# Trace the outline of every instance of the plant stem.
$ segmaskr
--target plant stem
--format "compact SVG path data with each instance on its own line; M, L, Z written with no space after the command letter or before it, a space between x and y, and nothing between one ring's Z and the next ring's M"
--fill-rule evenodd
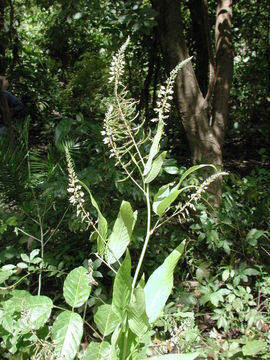
M147 184L146 187L146 193L145 193L147 205L147 230L145 239L143 247L139 260L135 273L132 285L132 290L131 297L132 299L133 292L135 288L137 280L142 264L145 254L150 238L151 234L151 206L149 192L149 184Z

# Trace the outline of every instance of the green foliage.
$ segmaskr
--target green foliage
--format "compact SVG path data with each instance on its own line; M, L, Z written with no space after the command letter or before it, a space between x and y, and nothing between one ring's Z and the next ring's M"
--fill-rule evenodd
M178 261L184 250L185 242L182 242L165 260L163 264L157 269L153 273L148 280L145 286L145 292L146 312L148 316L150 323L154 322L158 318L172 290L173 284L173 273Z
M89 297L91 289L89 285L89 279L87 275L87 270L83 267L78 267L70 272L66 279L64 283L63 294L66 302L72 307L77 308L81 306L86 302Z
M52 327L52 339L55 345L55 352L57 357L72 360L70 359L74 359L77 353L83 333L83 321L80 315L76 313L69 311L64 311L58 315Z
M269 170L261 165L269 163L269 129L267 125L269 96L267 89L267 1L234 4L235 66L231 108L229 141L225 142L225 161L255 154L257 166L241 177L232 173L224 183L222 206L213 212L199 200L207 185L195 172L202 166L178 168L177 163L188 157L176 115L166 119L168 127L159 119L155 130L155 119L159 117L168 83L160 91L160 104L147 114L147 106L155 101L157 93L156 84L164 75L155 46L155 12L148 1L66 1L50 1L26 2L15 0L14 4L14 19L10 19L9 6L5 1L6 30L11 26L6 57L12 92L22 97L29 117L24 127L22 118L14 119L17 142L16 147L11 146L10 139L1 137L0 152L0 239L2 243L0 277L1 292L0 313L1 358L50 359L56 358L111 359L125 358L136 359L156 358L154 348L165 358L246 358L255 357L266 358L269 351L269 255L270 251ZM78 183L89 197L84 196L84 205L91 221L87 222L73 212L66 199L67 176L65 172L63 144L67 145L76 165ZM111 94L108 82L108 58L129 33L132 43L126 56L128 71L122 75L117 95ZM101 121L109 103L113 106L112 119L130 131L125 133L125 141L119 136L117 146L126 169L102 144ZM185 262L174 276L173 306L165 304L173 287L173 275L179 244L186 237ZM84 352L80 346L83 331L90 343ZM213 21L215 2L209 2L210 22ZM136 112L144 106L146 120L142 121ZM146 311L152 300L156 300L155 312ZM166 354L171 351L196 353L192 355ZM184 22L188 25L188 12L184 3ZM241 145L233 154L234 138ZM98 259L88 263L89 252ZM236 172L246 172L242 162ZM161 291L163 297L151 296L149 286L156 296ZM63 295L58 286L64 282ZM73 310L65 309L64 300ZM16 36L18 43L10 43ZM141 99L137 105L133 98ZM16 61L16 46L19 57Z

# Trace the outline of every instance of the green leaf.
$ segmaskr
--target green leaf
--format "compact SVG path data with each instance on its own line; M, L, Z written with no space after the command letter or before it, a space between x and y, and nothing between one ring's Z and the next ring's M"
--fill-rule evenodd
M184 240L165 260L161 266L157 268L154 272L149 278L145 286L144 290L145 294L146 310L150 323L153 323L157 319L161 312L171 292L173 285L173 273L176 265L178 261L184 250L185 244Z
M72 119L69 119L65 118L61 120L56 127L55 132L55 144L58 145L59 145L69 133L71 129L72 125Z
M217 170L215 166L211 164L202 164L200 165L195 165L191 167L182 175L178 184L178 187L180 187L185 178L186 178L192 173L202 168L207 167L212 167L215 171Z
M13 290L11 294L12 296L9 300L4 303L5 308L9 310L9 312L20 312L25 308L28 301L31 296L31 295L28 291L22 290Z
M149 157L146 164L144 169L143 176L147 176L150 171L152 167L152 162L155 156L158 154L160 146L159 145L164 129L164 123L161 118L158 123L157 131L154 137L154 139L150 149L149 156Z
M30 262L32 260L39 254L40 250L38 249L34 249L30 254Z
M223 295L227 293L223 293L225 292L223 291L227 289L221 289L217 291L210 294L209 296L209 300L213 305L217 307L219 304L219 302L223 302L224 300L224 299Z
M250 356L255 355L259 353L265 353L265 352L267 349L267 343L262 340L250 340L252 341L248 341L248 343L242 347L242 351L244 356Z
M21 253L21 258L24 262L28 263L26 262L30 262L30 260L28 256L29 255L27 255L23 253L22 255Z
M24 269L28 268L28 265L27 264L23 262L19 262L17 265L18 268Z
M81 267L76 268L69 273L66 278L64 283L63 294L66 301L71 307L79 307L83 305L87 300L90 294L91 288L89 285L89 280L87 275L87 271L84 267L80 266Z
M130 242L133 229L135 224L136 218L136 213L134 213L131 206L129 202L123 201L120 208L119 213L114 225L112 233L109 238L107 245L107 256L106 256L108 264L112 264L119 260L124 253L128 246Z
M0 284L4 283L14 272L15 271L9 270L5 270L1 269L0 272Z
M230 274L230 270L227 269L223 271L222 274L222 279L225 283L228 278L229 278Z
M178 174L179 170L176 166L165 166L164 169L165 172L169 174L176 175L174 174Z
M103 216L96 201L93 196L89 188L81 181L79 181L79 182L89 194L93 207L97 210L98 216L98 229L97 238L98 252L101 256L102 255L104 254L106 238L107 238L107 233L108 227L106 219Z
M252 229L251 229L247 235L246 239L247 241L250 245L255 246L257 245L257 241L260 237L264 235L264 232L262 230L258 230L254 228Z
M100 343L95 342L91 342L88 346L85 353L83 357L83 360L117 360L117 357L115 351L113 351L113 347L107 342L104 341Z
M17 217L14 215L12 216L10 216L6 221L7 225L12 226L16 226L18 221Z
M12 334L14 333L14 329L15 321L14 317L7 313L5 313L2 317L0 322L3 328L7 331Z
M260 272L255 269L251 268L248 268L244 270L244 274L250 276L256 276L260 274Z
M199 353L192 353L188 354L171 354L156 356L145 359L143 360L160 360L158 359L165 360L192 360L196 359L199 355Z
M134 300L128 307L128 323L131 330L131 331L139 337L141 337L150 329L149 322L148 318L146 314L145 299L144 289L143 288L139 286L134 291Z
M153 210L155 213L161 217L182 192L189 188L194 188L195 186L193 185L187 186L179 190L179 184L174 187L171 190L170 187L171 183L166 185L162 186L154 197Z
M32 296L29 292L21 290L14 290L11 294L12 296L9 300L3 303L3 307L6 314L7 315L6 320L8 320L8 316L13 315L14 311L15 312L19 313L24 324L24 328L37 330L44 325L51 315L51 311L53 307L53 303L51 299L45 296Z
M168 152L164 151L153 161L150 172L148 174L145 179L145 183L149 183L153 181L158 175L160 171L167 153Z
M112 333L118 325L119 323L119 318L112 310L112 306L107 304L98 307L98 309L95 315L94 316L94 320L100 332L104 337Z
M127 306L130 301L131 289L132 285L131 274L131 261L130 256L128 251L125 258L125 259L119 269L114 280L113 291L112 308L115 314L117 314L122 321L123 321Z
M56 348L57 358L59 360L70 360L74 359L78 351L81 340L83 333L83 321L80 315L76 313L69 311L64 311L58 315L52 327L51 334L52 332L52 339L54 342Z
M42 327L47 321L50 317L52 308L53 308L53 303L51 299L45 296L30 296L27 301L26 304L27 321L30 324L31 328L36 330Z

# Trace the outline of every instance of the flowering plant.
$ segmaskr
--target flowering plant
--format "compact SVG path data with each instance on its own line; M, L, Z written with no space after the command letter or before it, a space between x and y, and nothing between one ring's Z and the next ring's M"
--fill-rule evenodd
M190 59L185 60L173 69L165 85L160 87L157 104L154 110L157 117L151 120L158 123L154 137L149 139L145 135L143 129L144 120L139 121L140 118L136 111L136 101L130 98L128 91L122 81L125 63L124 56L129 40L128 39L113 58L110 70L110 81L113 85L114 97L105 116L102 134L104 138L104 143L109 147L110 157L115 157L115 165L121 167L125 176L125 180L131 180L144 194L147 211L147 221L144 242L133 277L131 270L131 259L128 249L137 217L137 212L133 210L129 202L123 201L120 207L119 213L109 236L107 222L100 210L89 188L77 178L68 148L66 150L69 178L70 203L76 207L77 214L87 226L91 226L96 234L98 247L97 255L115 274L111 304L100 305L95 318L97 327L102 336L102 342L91 342L86 350L85 359L95 359L91 354L98 353L101 359L141 359L145 357L145 350L150 340L153 325L160 315L171 292L173 285L173 273L176 265L184 251L185 245L185 240L175 249L153 273L145 283L144 277L141 273L145 253L152 235L156 229L176 216L181 220L194 206L211 182L224 173L216 173L208 178L199 186L191 186L181 187L185 178L195 171L203 167L213 165L196 165L187 170L177 182L163 185L152 199L150 195L150 185L160 173L167 151L160 152L160 142L164 131L165 121L169 117L170 103L173 98L174 82L180 70ZM97 222L93 220L85 209L84 200L84 191L88 192L92 204L98 214ZM188 201L182 204L178 201L180 194L187 189L194 189L193 193L189 196Z

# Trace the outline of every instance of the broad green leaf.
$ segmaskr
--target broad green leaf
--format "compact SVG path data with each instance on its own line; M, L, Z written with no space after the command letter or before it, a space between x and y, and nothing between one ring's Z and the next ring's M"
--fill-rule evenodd
M156 194L154 199L153 208L154 211L157 215L161 216L170 206L173 203L180 193L180 192L178 189L174 188L170 191L169 187L165 192L159 194L159 193Z
M168 184L162 187L161 187L157 193L154 197L153 210L155 213L161 217L181 193L187 189L196 187L193 185L187 186L179 190L179 184L178 184L171 189L170 188L170 184Z
M28 268L28 265L27 264L23 262L19 262L17 265L18 268L24 269Z
M78 351L81 340L83 333L83 321L81 317L78 313L74 313L70 311L64 311L58 315L52 327L51 334L52 332L52 339L54 342L56 350L58 360L70 360L74 359Z
M113 351L113 347L107 342L104 341L100 343L95 342L91 342L88 346L83 357L83 360L116 360L118 359L116 355L115 351Z
M3 315L0 322L3 328L7 331L12 334L13 333L15 329L14 330L15 321L14 317L7 313Z
M261 273L257 270L252 268L248 268L244 270L244 274L250 276L256 276L260 274Z
M95 315L94 316L94 320L100 332L104 337L112 333L118 325L119 323L119 318L112 310L112 306L107 304L98 307L98 309Z
M53 307L53 303L51 299L45 296L32 296L29 292L21 290L15 290L11 293L12 297L7 301L3 303L5 315L3 327L7 324L9 329L11 323L9 317L13 315L15 312L20 314L22 320L21 325L23 324L23 328L28 330L33 329L37 330L44 325L51 315L51 311Z
M169 174L173 174L172 175L178 174L179 170L178 167L174 166L164 166L164 171Z
M157 319L161 312L171 292L173 285L173 273L176 265L178 261L184 250L185 244L184 240L165 260L161 266L157 268L149 278L145 286L144 290L145 294L146 310L147 315L151 324Z
M265 341L261 340L250 340L252 341L248 341L248 343L242 347L242 351L244 356L250 356L255 355L259 353L265 353L265 352L267 349L267 344Z
M102 255L104 254L106 238L107 238L107 233L108 227L106 219L105 219L100 210L98 205L91 192L87 185L85 184L81 181L79 181L79 182L89 194L93 207L97 210L98 216L98 229L97 238L98 252L101 256Z
M30 260L28 256L28 255L23 253L22 255L21 253L21 259L25 262L29 262Z
M87 275L87 271L84 267L80 266L81 267L76 268L69 273L66 278L64 282L63 294L66 301L71 307L79 307L83 305L87 300L90 294L91 288L89 285L89 280Z
M20 312L24 310L28 301L31 296L31 295L28 291L22 290L13 290L11 294L12 296L9 300L4 303L4 307L10 312Z
M150 327L148 318L146 314L145 301L144 289L140 286L135 289L134 294L134 298L130 305L128 307L128 323L131 330L131 331L139 337L141 337L148 331Z
M34 259L40 252L40 250L38 249L34 249L30 254L30 261Z
M158 175L160 171L167 153L168 152L164 151L156 158L154 160L152 164L150 172L148 174L145 179L145 183L149 183L153 181Z
M14 272L15 271L9 270L5 270L1 269L0 272L0 284L4 283Z
M252 229L251 229L247 235L246 239L250 245L254 246L258 245L257 244L258 239L264 235L264 232L262 230L258 230L254 228Z
M147 176L150 171L152 166L152 162L155 156L158 154L160 146L159 145L164 129L164 123L161 118L158 123L157 131L154 137L154 139L150 149L149 156L144 169L143 176Z
M109 264L112 264L119 260L124 253L128 246L130 242L133 229L135 224L136 218L136 212L134 213L131 206L129 202L123 201L120 207L119 213L114 225L112 233L109 238L107 245L107 255L106 259Z
M189 353L185 354L171 354L156 356L145 359L144 360L180 360L192 360L196 359L199 355L199 353L192 353L188 354Z
M186 178L192 173L202 168L207 167L212 167L215 171L217 170L215 166L211 164L202 164L200 165L195 165L191 167L186 171L185 172L181 177L179 182L178 185L180 187L185 178Z
M129 304L130 300L132 280L131 277L131 261L130 256L128 251L125 258L125 259L118 270L114 281L113 290L112 309L114 313L118 315L121 320L123 320L126 310L128 304Z
M36 330L42 327L50 317L52 308L53 308L53 303L51 299L45 296L30 296L26 303L27 323L28 321L31 327L31 328Z
M226 282L230 275L230 270L227 269L223 271L222 275L222 279L225 283Z

